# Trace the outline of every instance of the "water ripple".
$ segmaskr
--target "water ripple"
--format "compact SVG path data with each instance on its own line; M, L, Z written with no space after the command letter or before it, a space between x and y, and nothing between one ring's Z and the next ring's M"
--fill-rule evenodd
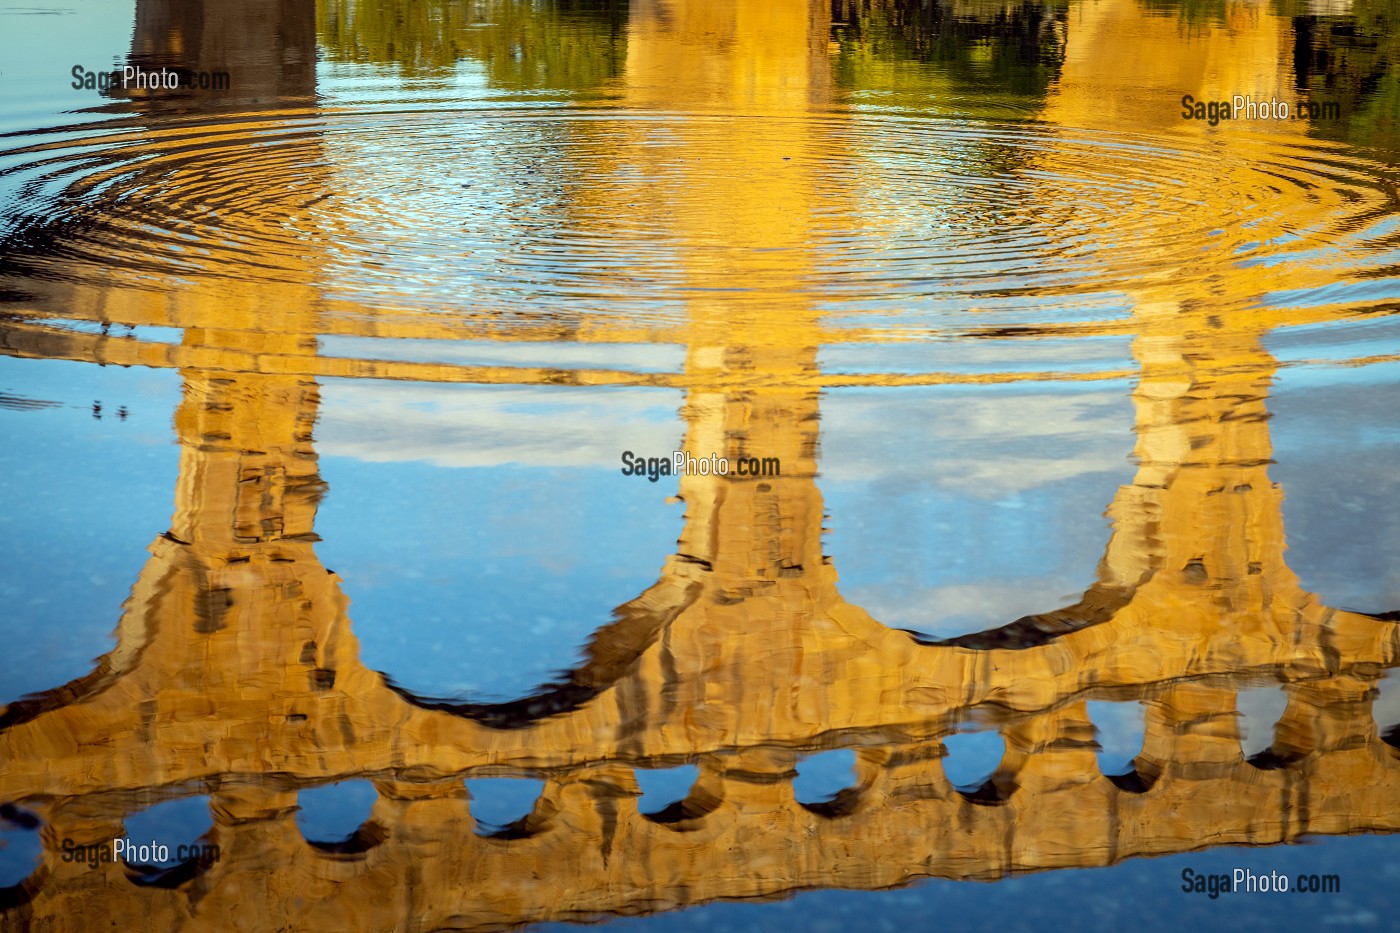
M717 299L735 313L807 312L839 327L950 333L986 328L1055 328L1081 324L1085 311L1106 324L1152 302L1206 300L1223 311L1249 309L1282 294L1289 310L1376 305L1399 297L1395 196L1388 170L1337 145L1264 136L1143 135L1064 128L1035 122L990 123L943 120L859 106L797 114L687 113L550 103L537 106L399 109L389 113L370 106L110 121L87 133L73 127L8 135L0 155L0 223L12 267L31 278L162 290L190 278L304 285L363 314L393 310L532 315L574 321L590 315L620 315L637 324L680 324Z

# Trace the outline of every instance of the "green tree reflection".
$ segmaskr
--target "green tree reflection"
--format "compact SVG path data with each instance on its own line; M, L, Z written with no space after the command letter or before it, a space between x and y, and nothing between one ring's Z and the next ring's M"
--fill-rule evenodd
M959 93L1042 98L1063 60L1067 1L1006 3L971 0L929 3L924 0L837 0L833 4L833 38L837 51L836 80L850 90L881 90L912 95L937 87Z
M331 61L395 65L403 77L429 77L450 72L465 58L482 64L490 85L511 90L549 89L574 90L600 86L620 73L625 59L626 0L360 0L317 0L318 37L322 48Z
M1350 3L1315 0L1305 14L1294 16L1294 68L1298 87L1311 101L1340 103L1340 119L1317 120L1310 129L1313 136L1353 143L1358 146L1383 148L1393 155L1400 150L1400 35L1400 0L1354 0Z

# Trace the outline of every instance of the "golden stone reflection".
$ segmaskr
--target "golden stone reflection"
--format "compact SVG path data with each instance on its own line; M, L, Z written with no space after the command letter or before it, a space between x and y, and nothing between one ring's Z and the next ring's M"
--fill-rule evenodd
M178 369L184 394L173 421L181 452L174 512L122 609L115 648L84 678L0 708L0 799L42 819L43 855L30 878L0 894L0 926L15 928L470 929L659 912L720 899L766 898L811 888L881 889L929 877L985 880L1225 845L1279 845L1308 836L1400 832L1400 750L1379 733L1371 707L1379 680L1400 662L1398 619L1330 607L1302 587L1284 559L1283 492L1270 478L1269 395L1279 364L1264 342L1276 328L1364 317L1353 300L1269 305L1266 296L1325 288L1337 275L1326 263L1238 262L1235 246L1377 209L1385 195L1322 187L1297 197L1287 218L1227 229L1222 250L1144 253L1139 237L1196 247L1202 229L1259 184L1253 165L1302 140L1307 124L1208 137L1218 176L1193 208L1121 218L1092 257L1127 305L1124 315L1028 333L958 324L962 339L985 343L1108 334L1130 336L1132 369L827 374L819 358L835 342L887 346L910 332L831 312L845 285L824 275L833 248L888 241L891 266L907 220L863 209L861 110L837 107L843 74L885 73L868 62L840 63L832 16L869 16L880 2L633 0L621 39L612 16L559 67L607 87L608 108L652 119L574 122L550 143L627 185L564 177L554 223L652 232L680 310L644 320L565 301L529 321L466 306L459 315L424 311L413 288L378 304L335 280L370 230L316 205L353 197L357 171L334 113L317 114L313 3L179 4L141 1L132 55L191 54L222 63L278 58L211 156L183 152L211 114L138 100L110 146L149 153L111 188L82 179L68 195L113 225L182 217L219 242L150 267L118 258L127 241L96 242L91 223L29 233L4 284L15 300L0 324L0 351L11 357ZM683 476L684 530L655 582L594 633L581 663L557 683L509 703L427 700L362 664L346 596L317 556L319 379L328 377L487 385L680 387L686 450L781 458L781 477ZM843 598L822 538L827 517L819 481L823 389L1119 378L1131 374L1135 475L1106 506L1113 527L1093 584L1076 603L938 642L889 627ZM1239 74L1275 82L1287 19L1261 9L1178 42L1177 22L1128 0L1047 8L1038 34L1055 59L1026 97L1052 127L1207 137L1141 91L1158 85L1214 97ZM685 364L675 373L323 356L318 341L330 338L682 344ZM123 818L157 800L208 794L220 859L138 885L128 867L65 862L61 842L104 843L123 834ZM411 73L450 67L423 51L452 39L510 73L491 33L427 16L432 43L377 33L411 26L340 1L319 9L349 62L412 48ZM371 817L342 845L310 844L294 823L299 792L355 778L374 782ZM1103 775L1087 703L1101 699L1146 706L1145 740L1129 774ZM480 833L464 778L538 776L545 786L529 815L498 834ZM983 787L954 787L942 770L946 738L971 721L1000 731L1006 754ZM800 757L833 748L855 750L856 782L826 803L799 803L792 782ZM1244 756L1236 695L1261 684L1281 685L1288 703L1266 752ZM1044 139L999 172L1094 178L1094 151L1068 137ZM209 219L210 158L220 165L299 165L295 188L248 171L223 220ZM697 764L700 776L682 802L656 814L639 809L638 770ZM1051 183L1023 190L1017 209L1073 227L1077 193ZM510 28L567 42L585 28L556 11L527 29L520 4L506 4ZM178 328L178 340L135 339L65 325L74 322ZM610 268L620 283L648 277L641 260ZM520 81L547 85L545 60ZM971 23L1002 15L978 8L960 12ZM1079 249L1068 231L1047 252ZM70 236L88 251L44 247ZM929 194L929 212L960 209ZM269 157L264 131L286 146Z

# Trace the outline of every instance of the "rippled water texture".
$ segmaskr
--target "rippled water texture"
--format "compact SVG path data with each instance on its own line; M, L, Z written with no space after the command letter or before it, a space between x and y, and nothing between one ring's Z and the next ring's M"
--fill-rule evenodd
M0 929L489 929L536 924L765 929L1386 926L1393 915L1400 805L1400 429L1397 0L1057 0L1011 4L900 0L245 0L239 3L36 0L0 8L0 558ZM1284 897L1192 893L1189 880L1245 867L1340 888ZM766 466L761 475L675 475L658 467L675 450ZM187 88L99 87L121 69L181 69ZM1289 104L1289 118L1219 119L1236 97ZM112 861L115 838L154 845Z

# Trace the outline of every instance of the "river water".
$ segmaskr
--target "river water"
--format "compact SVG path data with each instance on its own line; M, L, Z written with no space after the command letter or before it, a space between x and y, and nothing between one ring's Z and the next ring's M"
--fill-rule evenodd
M1392 925L1400 824L1400 415L1400 37L1395 0L940 2L893 0L396 0L28 1L0 6L0 554L0 927L173 929L479 929L586 922L663 929L997 928ZM1277 895L1182 890L1238 868L1341 890ZM119 838L168 848L87 865Z

